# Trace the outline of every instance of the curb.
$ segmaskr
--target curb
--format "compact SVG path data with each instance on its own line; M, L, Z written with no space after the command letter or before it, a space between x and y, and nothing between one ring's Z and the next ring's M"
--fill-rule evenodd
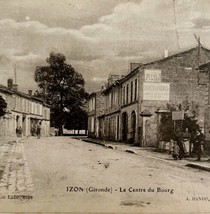
M100 143L102 142L97 142L92 140L84 139L77 138L77 139L90 143L106 147L106 148L115 149L116 149L116 147L110 144ZM207 167L196 164L191 163L184 165L183 163L183 166L191 167L192 168L199 169L201 170L210 172L210 167ZM154 159L156 159L170 163L172 162L166 160L163 158L148 156L146 156L146 157ZM137 155L139 154L135 151L131 149L127 149L123 151L129 153Z
M116 149L116 147L110 144L105 144L105 147L112 149Z
M80 139L80 140L90 143L102 146L106 147L106 144L105 143L101 143L89 140L85 139Z
M137 152L133 151L135 150L126 149L125 152L135 154L137 155Z
M185 166L193 168L202 170L210 172L210 167L203 166L195 164L186 164Z

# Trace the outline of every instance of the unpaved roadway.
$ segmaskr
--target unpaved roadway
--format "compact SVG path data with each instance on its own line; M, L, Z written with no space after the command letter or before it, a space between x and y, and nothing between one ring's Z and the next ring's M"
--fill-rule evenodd
M51 138L29 139L24 140L21 146L24 159L23 165L27 165L27 171L32 179L32 189L16 192L2 193L0 201L0 211L3 212L50 212L82 212L86 213L91 212L105 212L120 213L124 212L133 213L187 213L210 212L210 173L186 167L179 164L172 164L159 160L141 156L107 148L67 137L49 137ZM28 200L10 199L14 195L32 196L34 198ZM10 198L8 200L8 193Z

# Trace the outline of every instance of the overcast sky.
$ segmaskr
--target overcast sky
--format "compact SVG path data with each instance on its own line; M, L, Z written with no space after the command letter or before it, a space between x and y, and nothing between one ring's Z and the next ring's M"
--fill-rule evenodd
M84 76L86 83L86 87L89 92L100 89L100 87L106 80L109 74L124 74L128 72L129 62L146 62L163 57L164 49L169 50L169 55L178 51L178 46L174 23L176 23L179 39L180 50L185 50L197 45L194 37L194 33L201 37L201 42L208 48L210 48L210 0L175 0L175 6L176 20L174 20L173 0L59 0L0 0L0 84L6 85L7 77L14 77L14 64L16 64L17 74L17 79L20 89L24 91L37 88L33 78L34 71L37 65L44 65L50 52L62 52L66 57L68 63Z

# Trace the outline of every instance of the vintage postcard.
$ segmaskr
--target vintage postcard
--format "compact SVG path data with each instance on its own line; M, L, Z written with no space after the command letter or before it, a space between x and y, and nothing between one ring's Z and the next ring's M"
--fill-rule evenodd
M60 0L0 0L0 213L168 213L210 213L210 38L210 0Z

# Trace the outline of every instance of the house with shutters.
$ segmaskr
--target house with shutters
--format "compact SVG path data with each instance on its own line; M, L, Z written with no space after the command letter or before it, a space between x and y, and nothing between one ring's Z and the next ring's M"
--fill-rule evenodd
M6 114L0 118L0 137L12 137L16 136L16 131L17 127L21 127L23 136L36 136L36 129L39 123L41 126L41 136L50 136L50 106L48 105L42 100L32 95L32 91L29 90L29 94L23 93L18 90L17 85L13 84L13 80L8 78L8 83L7 87L0 84L0 94L5 100L7 104Z
M208 83L203 83L203 80L208 79L207 72L199 72L198 66L209 61L208 53L210 57L210 50L207 49L200 46L197 46L190 49L147 63L140 63L135 64L135 67L131 67L130 73L115 81L100 92L101 95L104 96L104 108L101 114L96 115L98 132L95 136L108 140L121 141L138 145L143 147L146 146L156 146L157 142L161 140L161 136L159 136L159 130L161 119L165 112L164 109L167 104L178 104L183 102L187 98L189 102L196 101L199 105L199 114L196 119L200 121L200 125L204 130L204 134L207 134L208 128L203 124L207 124L208 116L207 108L208 104Z

